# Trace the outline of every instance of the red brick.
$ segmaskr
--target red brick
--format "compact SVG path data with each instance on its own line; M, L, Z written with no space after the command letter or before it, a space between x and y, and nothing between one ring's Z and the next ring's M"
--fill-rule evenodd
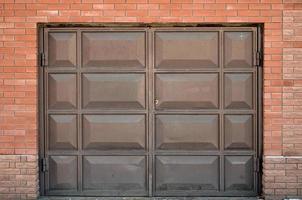
M261 1L259 0L238 0L238 3L258 3Z
M142 4L135 5L137 4L94 4L93 7L95 9L121 9L130 10L138 8L139 10L139 5L140 5ZM149 4L144 4L147 5Z
M142 3L148 3L148 0L128 0L125 2L130 3L139 3L137 4Z
M237 3L237 0L216 0L216 3Z
M75 10L93 10L93 5L91 4L72 4L67 6L70 6L70 9Z
M193 16L215 16L216 15L216 11L214 10L194 10L193 12Z
M247 10L249 8L249 4L227 4L226 7L226 9L231 10Z
M93 16L102 16L103 14L103 12L101 11L81 11L81 16L88 16L86 17ZM104 15L107 16L108 16L108 12L111 12L109 11L104 11Z
M219 10L226 9L226 4L221 4L223 3L219 4L204 4L204 8L206 9Z
M171 0L171 3L193 3L193 0Z
M138 4L137 7L137 9L148 9L146 10L150 9L148 10L158 9L160 5L161 6L166 5L164 4L159 4L161 5L157 4ZM166 9L161 7L160 7L162 9Z
M137 17L141 17L148 16L148 12L145 10L130 10L132 11L127 11L126 14L128 16Z
M237 16L237 11L231 10L226 10L224 11L217 11L216 14L218 16Z
M5 3L4 6L5 9L10 10L14 10L25 9L26 8L26 4L23 4L19 3L21 4L16 4L10 3L12 4L8 3Z
M272 17L277 16L281 16L282 15L282 11L274 10L270 10L272 11L261 11L261 16L268 16Z
M162 4L166 3L166 4L171 2L169 1L171 0L149 0L149 3L158 3Z
M170 15L170 11L168 10L149 10L149 15L152 16L161 16L159 17L165 16L169 16Z
M189 10L198 9L202 9L204 8L204 4L169 4L172 5L171 8L172 6L174 7L170 9L181 9L179 8L186 9L191 9Z
M21 16L21 17L24 16L35 16L38 12L39 14L39 11L31 10L16 10L14 14L14 16L18 16L16 17Z
M183 10L171 10L171 16L176 16L176 17L180 16L183 17L192 16L192 11L190 10L185 10L181 9Z
M80 13L82 13L78 10L63 10L59 12L59 15L62 16L80 16Z
M270 4L249 4L249 9L262 10L267 10L271 9L272 5Z
M125 16L125 11L121 10L104 10L104 16Z
M259 16L259 11L255 10L242 10L238 11L238 16Z

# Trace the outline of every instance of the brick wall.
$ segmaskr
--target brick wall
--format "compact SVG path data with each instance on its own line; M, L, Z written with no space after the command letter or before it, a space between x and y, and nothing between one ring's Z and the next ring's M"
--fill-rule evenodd
M282 120L277 120L276 122L281 128L281 137L282 151L280 156L265 156L264 163L264 176L263 180L264 184L264 193L272 199L276 199L287 196L288 197L302 197L302 115L302 75L301 71L302 63L302 0L284 0L283 3L284 10L283 11L283 58L282 77L283 81L281 94L282 96L282 107L280 108L282 113Z
M0 195L9 197L13 199L36 198L38 185L37 170L38 135L37 130L37 67L36 63L37 43L37 22L179 22L197 22L202 23L221 22L257 22L265 24L264 41L264 137L264 176L263 181L265 196L277 199L283 196L301 196L302 171L301 164L302 148L302 92L302 69L302 4L302 0L0 0L0 170Z

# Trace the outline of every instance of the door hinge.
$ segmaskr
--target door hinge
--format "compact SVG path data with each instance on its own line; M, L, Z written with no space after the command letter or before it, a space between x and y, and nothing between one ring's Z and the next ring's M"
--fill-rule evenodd
M257 51L259 52L256 52L256 66L259 67L261 66L262 59L262 55L261 52Z
M46 172L47 170L47 162L46 158L41 158L40 164L40 168L42 172Z
M45 65L45 60L46 62L45 56L45 52L44 54L43 52L39 54L39 62L41 67L44 67Z
M260 173L260 168L261 162L260 158L256 158L255 160L254 167L254 171L258 173L259 171Z

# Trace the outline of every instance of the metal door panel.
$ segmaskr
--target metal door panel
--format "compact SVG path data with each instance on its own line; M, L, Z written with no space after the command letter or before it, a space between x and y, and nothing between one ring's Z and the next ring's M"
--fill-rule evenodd
M145 171L146 164L146 160L144 156L84 156L83 161L83 190L93 190L116 191L146 191L146 169Z
M224 48L225 56L224 54L225 62L225 67L228 68L243 68L252 67L253 65L253 32L249 31L250 32L224 32L224 38L225 43Z
M224 128L225 128L224 132L225 136L225 149L232 150L252 150L253 148L253 140L254 136L253 131L253 116L251 115L225 115Z
M58 73L54 74L49 74L48 77L48 105L49 109L62 109L66 110L75 109L77 106L77 95L76 74L66 74L68 73L61 74Z
M251 73L226 73L225 76L225 108L230 109L252 109L253 107L253 74Z
M195 32L185 31L174 32L155 32L155 67L165 69L196 69L200 68L209 67L213 68L218 67L218 32Z
M253 157L251 156L226 156L225 159L225 188L226 190L245 191L252 191L254 188L254 183L253 162Z
M170 194L181 191L185 194L189 194L191 192L199 192L210 190L218 191L219 169L219 161L218 157L214 156L156 156L156 188L156 193L167 192Z
M83 32L82 39L82 53L83 67L114 68L118 69L133 68L137 68L137 69L145 67L145 32L117 32L107 31L105 32Z
M43 133L41 141L43 159L41 163L41 194L47 195L94 196L179 196L255 196L258 192L259 177L258 160L261 153L259 146L261 125L260 85L257 55L259 49L258 36L254 27L181 27L95 28L72 27L68 28L44 28L43 53L40 58L43 72L43 110Z
M146 133L145 116L143 115L83 115L83 149L106 150L128 149L130 150L141 149L145 148Z
M75 156L51 156L49 160L49 187L50 191L55 190L76 190L77 188L77 157Z
M76 150L77 148L77 116L75 115L61 115L55 114L57 115L49 115L49 128L48 132L49 136L49 150Z
M218 115L156 115L156 132L155 130L156 138L156 149L169 150L217 150L219 146L219 124Z
M82 80L83 100L83 108L96 109L145 109L145 78L144 74L83 74Z
M48 49L48 66L51 67L76 67L76 48L76 33L74 32L50 32L48 36L48 44L49 42Z
M190 74L155 74L155 81L156 109L213 109L218 107L218 73L206 73L204 74L192 73Z

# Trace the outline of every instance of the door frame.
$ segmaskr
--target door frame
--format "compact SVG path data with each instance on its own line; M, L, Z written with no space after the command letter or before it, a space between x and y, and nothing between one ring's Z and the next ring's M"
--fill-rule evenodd
M258 168L257 178L256 176L257 184L255 188L258 195L262 195L262 179L263 141L263 75L263 52L264 43L263 45L264 23L37 23L37 38L38 42L37 51L38 83L37 90L38 88L38 97L37 111L38 121L37 119L38 132L37 136L38 142L38 153L39 187L40 196L45 196L45 174L42 170L47 170L44 160L45 156L45 129L44 122L45 118L44 103L44 69L43 65L44 59L43 55L44 49L44 28L81 28L85 27L90 28L103 28L107 29L114 28L153 28L181 28L188 29L196 27L239 27L252 27L256 28L257 40L256 42L258 55L258 63L256 72L257 86L256 90L257 98L257 126L256 135L257 149L255 149L258 160L255 167ZM149 180L149 184L152 184L152 180ZM152 192L154 191L149 191L149 197Z

